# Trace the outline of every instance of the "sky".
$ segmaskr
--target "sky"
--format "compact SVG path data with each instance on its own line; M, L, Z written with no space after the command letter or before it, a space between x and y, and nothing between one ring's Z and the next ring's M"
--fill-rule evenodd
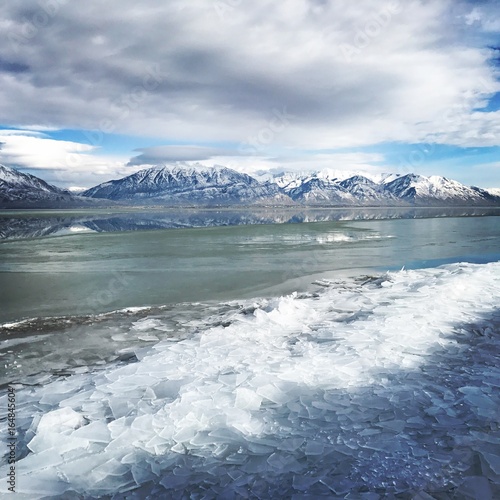
M333 169L372 173L388 172L446 176L469 185L500 188L500 2L494 0L283 0L276 2L257 0L172 0L118 1L22 0L0 4L0 163L33 174L61 187L89 187L157 164L185 164L222 165L249 173Z

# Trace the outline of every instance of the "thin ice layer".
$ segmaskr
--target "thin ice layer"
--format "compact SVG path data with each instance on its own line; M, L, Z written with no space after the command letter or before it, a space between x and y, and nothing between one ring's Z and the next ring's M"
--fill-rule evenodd
M176 342L161 342L149 351L138 355L139 361L94 374L75 375L40 388L18 390L18 420L24 427L25 456L17 463L18 491L36 499L32 484L40 485L39 498L71 491L90 496L126 494L181 497L185 492L201 497L288 497L295 493L320 496L368 490L373 492L468 491L480 482L481 491L493 495L499 492L499 442L498 419L499 395L498 342L500 283L500 263L481 265L460 264L434 269L392 273L386 279L357 283L332 283L321 295L295 295L257 303L234 314L220 326L201 328L197 336ZM158 316L131 325L146 335L157 325Z

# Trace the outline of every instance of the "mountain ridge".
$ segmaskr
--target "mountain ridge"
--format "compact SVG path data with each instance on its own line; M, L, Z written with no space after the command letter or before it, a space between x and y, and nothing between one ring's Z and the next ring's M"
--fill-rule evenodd
M234 206L238 205L339 207L426 206L500 206L500 189L484 189L474 186L467 186L442 176L424 176L412 173L367 175L360 173L352 175L332 170L316 172L288 172L270 173L256 177L222 166L209 167L196 164L192 165L159 165L138 171L122 178L108 181L76 194L49 184L36 176L22 173L13 168L0 165L0 206L7 208L37 207L44 208L71 206L136 205L173 206Z
M110 181L97 185L82 193L83 197L103 198L120 201L141 202L145 203L160 202L178 205L185 203L204 204L210 205L219 204L240 204L244 202L254 203L267 202L286 202L287 198L276 185L262 183L247 174L241 173L226 167L191 167L185 168L177 166L156 166L151 168L145 169L120 179Z
M432 176L428 177L414 173L400 174L389 173L370 176L358 174L349 177L341 176L336 181L319 171L301 176L278 175L275 181L288 194L295 200L304 203L315 205L319 205L327 203L368 206L372 205L377 206L435 206L440 204L457 206L462 203L482 206L487 205L500 205L500 198L494 189L490 191L473 186L469 187L455 181L439 176Z
M84 198L74 195L67 190L55 186L34 175L21 172L14 168L0 164L0 208L55 208L78 207L99 206L101 203L97 201Z

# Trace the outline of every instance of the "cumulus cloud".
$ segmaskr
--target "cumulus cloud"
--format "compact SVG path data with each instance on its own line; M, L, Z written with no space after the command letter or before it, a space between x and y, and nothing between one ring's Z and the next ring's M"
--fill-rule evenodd
M2 130L0 133L0 157L3 162L13 166L24 167L28 165L35 169L43 169L62 170L71 163L76 169L80 165L86 164L88 160L88 153L96 149L92 146L75 142L54 140L43 136L43 134L30 131Z
M37 131L0 130L0 164L4 164L42 177L49 182L62 186L68 186L77 181L90 186L106 180L111 176L127 175L131 171L124 168L124 158L100 155L96 151L96 147L91 145L72 141L54 140Z

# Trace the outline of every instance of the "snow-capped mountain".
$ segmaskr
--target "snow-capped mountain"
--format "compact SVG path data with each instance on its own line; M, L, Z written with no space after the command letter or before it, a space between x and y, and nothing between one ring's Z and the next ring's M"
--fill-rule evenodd
M447 178L438 176L427 177L414 174L408 174L404 175L387 173L368 176L358 174L347 177L340 171L320 171L322 172L294 173L290 174L280 173L274 178L274 182L295 201L306 204L317 205L367 205L371 206L392 205L415 205L419 206L434 205L491 205L500 204L500 198L494 191L490 192L476 187L468 187Z
M79 196L51 185L37 177L0 165L0 206L9 208L84 206L99 206L112 203L174 206L287 205L364 207L377 206L500 206L500 190L469 187L444 177L436 176L427 177L415 174L377 174L368 176L358 174L347 177L344 171L272 173L258 175L258 179L225 167L185 166L159 166L142 170L126 177L101 184L85 191Z
M489 194L495 197L499 197L500 199L500 188L486 188L485 191Z
M338 206L389 206L414 205L418 206L455 205L490 205L500 203L500 198L479 188L465 186L457 182L438 176L426 177L414 174L376 174L372 176L357 175L347 176L345 171L298 172L259 173L258 179L225 167L196 166L159 166L143 170L121 179L110 181L85 191L82 196L138 203L213 205L246 204L288 204Z
M384 199L395 201L390 193L384 192L384 187L382 183L377 183L364 176L358 175L354 176L339 182L339 185L349 193L357 200L365 203L370 202L375 202Z
M50 184L36 176L21 172L13 168L0 164L0 208L58 208L97 207L110 204L108 199L104 204L102 200L94 200L82 197Z
M276 184L262 183L246 174L224 167L209 167L197 165L184 167L176 166L159 166L142 170L124 178L107 182L94 187L82 193L82 196L115 200L125 200L136 203L152 203L182 205L190 204L221 205L246 203L250 204L259 203L292 203L290 199Z
M16 192L25 191L34 191L55 194L61 194L62 190L51 185L39 178L30 174L26 174L7 166L0 165L0 184L2 195L9 191L13 196Z
M273 182L277 185L294 200L302 203L316 205L320 204L335 205L364 205L370 202L377 204L394 204L391 195L384 194L382 184L386 179L398 177L393 174L377 174L359 173L335 169L325 169L320 171L298 172L278 172L271 176L262 176L258 179L264 178L269 182Z
M262 182L273 182L283 188L287 188L298 187L301 183L313 178L317 178L329 183L339 183L350 178L358 176L364 177L377 184L384 182L387 178L393 179L400 175L389 173L377 173L361 171L352 171L326 168L328 169L305 171L299 171L289 172L278 169L274 169L269 171L259 171L255 174L255 178Z
M295 187L290 188L290 184L284 188L284 190L293 200L307 204L348 205L355 204L356 198L351 194L339 183L332 182L316 177L312 177L299 184L296 180Z
M427 177L414 174L408 174L397 178L389 182L384 182L384 191L398 199L405 200L417 204L434 204L443 202L452 204L469 203L481 204L491 202L493 197L485 190L478 188L465 186L456 181L448 179L444 177L436 176Z
M17 206L29 204L34 205L46 205L52 203L58 203L67 201L72 199L71 193L56 187L35 176L17 171L18 170L0 164L0 206Z
M274 173L268 172L260 172L257 178L262 181L276 184L295 201L307 204L327 204L354 205L371 200L375 201L385 199L384 195L380 193L379 184L387 179L397 177L393 174L370 174L366 173L360 174L355 172L335 169L325 169L320 171L292 172L274 171Z

